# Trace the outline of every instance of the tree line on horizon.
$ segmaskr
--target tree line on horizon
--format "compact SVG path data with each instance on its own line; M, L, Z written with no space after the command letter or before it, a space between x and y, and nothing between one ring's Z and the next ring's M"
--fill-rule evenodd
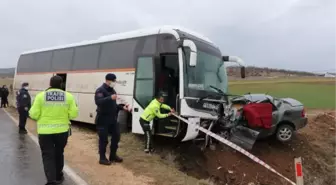
M250 66L245 67L246 75L251 76L270 76L274 74L275 73L280 73L286 76L293 76L291 75L300 76L318 76L318 74L310 72L295 70L280 69L274 68L262 67ZM229 76L235 76L240 74L240 67L234 66L228 66L227 68L227 72Z

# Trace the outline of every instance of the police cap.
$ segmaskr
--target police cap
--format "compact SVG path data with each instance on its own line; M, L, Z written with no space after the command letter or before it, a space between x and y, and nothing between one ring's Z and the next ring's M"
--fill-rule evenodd
M162 98L160 97L166 98L168 96L167 92L163 91L159 91L156 96L156 98Z
M116 80L116 75L112 73L108 73L105 77L105 80L114 81Z
M29 83L28 82L24 82L23 84L22 82L22 87L30 86L29 85Z

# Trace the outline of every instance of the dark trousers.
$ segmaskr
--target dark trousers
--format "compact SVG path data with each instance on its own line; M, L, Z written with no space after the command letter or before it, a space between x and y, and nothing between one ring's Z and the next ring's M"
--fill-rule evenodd
M140 120L140 124L144 132L146 140L145 138L145 149L148 150L153 149L153 145L152 140L153 140L151 131L150 124L149 122L144 120L141 117Z
M26 123L28 116L28 111L24 110L24 108L18 108L19 116L19 128L24 130L26 125Z
M6 108L8 105L8 98L4 97L6 98L1 98L1 108L4 107Z
M106 159L106 148L108 143L108 139L109 133L111 133L110 152L110 159L112 159L116 157L118 146L119 140L120 142L120 132L119 125L116 120L113 117L109 116L101 116L97 115L96 120L97 131L99 138L99 151L100 159Z
M64 149L67 143L68 137L68 132L64 132L66 133L55 134L51 134L45 135L39 134L39 143L41 150L45 175L47 179L48 183L55 183L55 181L59 180L63 177L64 157Z

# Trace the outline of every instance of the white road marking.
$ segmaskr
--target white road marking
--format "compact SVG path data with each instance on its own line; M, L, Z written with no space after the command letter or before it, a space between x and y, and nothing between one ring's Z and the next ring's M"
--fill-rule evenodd
M78 185L88 185L75 171L68 166L69 165L64 164L64 171L72 180L73 181ZM28 131L28 135L35 143L35 144L39 146L38 138L34 135ZM6 114L11 118L16 125L17 127L18 125L18 121L12 116L4 109L3 109Z

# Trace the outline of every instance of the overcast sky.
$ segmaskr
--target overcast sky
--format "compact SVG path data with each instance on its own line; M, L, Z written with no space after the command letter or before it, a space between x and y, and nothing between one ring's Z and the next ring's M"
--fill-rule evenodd
M129 30L160 25L179 25L201 33L211 39L220 47L223 54L241 56L248 65L264 66L297 70L317 71L335 69L335 53L336 49L335 28L335 0L190 0L90 0L0 0L0 68L15 66L20 53L24 51L98 38L99 36Z

